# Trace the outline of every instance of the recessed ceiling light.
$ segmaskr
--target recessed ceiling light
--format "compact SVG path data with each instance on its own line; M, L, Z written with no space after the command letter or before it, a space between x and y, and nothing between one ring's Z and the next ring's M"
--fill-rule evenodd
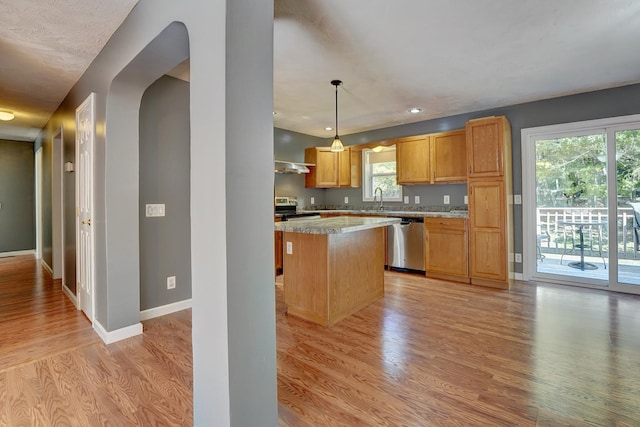
M333 128L329 126L324 128L326 129L324 130L328 131L332 131L333 129Z
M15 116L13 112L8 110L0 110L0 120L7 121L13 120Z
M413 114L416 114L422 112L422 109L417 107L412 107L414 108L409 109L409 112Z

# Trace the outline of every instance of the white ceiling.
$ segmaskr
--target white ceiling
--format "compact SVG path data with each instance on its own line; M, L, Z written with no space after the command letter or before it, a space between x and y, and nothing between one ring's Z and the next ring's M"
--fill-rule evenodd
M14 110L16 117L12 122L0 122L0 138L32 141L70 90L139 0L0 0L0 109Z
M337 78L344 82L339 91L339 128L342 135L378 128L640 82L640 57L637 53L640 36L640 0L448 0L275 0L274 47L274 125L278 127L321 137L331 137L334 132L323 130L335 122L335 90L330 81ZM0 109L16 110L14 122L0 122L0 138L32 140L138 0L0 0ZM422 113L411 115L407 110L415 106L422 108ZM176 74L188 77L188 62Z
M275 88L274 92L275 126L316 136L331 137L333 133L323 129L335 122L335 92L329 81L337 78L344 82L339 92L339 130L342 135L378 128L640 82L640 1L598 0L394 0L276 0L274 34L275 57L274 72ZM411 115L407 111L414 106L423 108L423 113Z

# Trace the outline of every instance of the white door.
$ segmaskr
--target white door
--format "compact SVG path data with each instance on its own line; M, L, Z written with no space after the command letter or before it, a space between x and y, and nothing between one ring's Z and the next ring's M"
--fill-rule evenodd
M93 152L95 133L95 95L93 92L76 110L76 162L77 166L76 185L76 197L77 201L76 212L77 242L76 246L77 270L77 286L76 291L79 302L78 306L93 323L94 312L94 238L92 228L93 196Z

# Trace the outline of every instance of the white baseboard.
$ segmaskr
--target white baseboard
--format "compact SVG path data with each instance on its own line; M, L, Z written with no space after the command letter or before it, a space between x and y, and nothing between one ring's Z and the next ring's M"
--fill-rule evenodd
M41 264L51 275L53 278L53 271L51 267L43 260L41 260Z
M192 308L192 299L187 299L189 300L185 300L150 309L144 310L140 312L140 320L142 321L169 314L186 309Z
M35 255L35 250L24 250L20 251L4 252L0 253L0 258L5 257L21 256L26 255Z
M77 299L76 295L73 294L68 287L63 284L62 287L63 292L70 300L74 305L77 309L78 308Z
M93 325L93 328L98 334L105 344L109 344L129 338L137 335L142 334L143 330L142 324L139 323L112 331L108 332L104 328L99 322L95 321Z

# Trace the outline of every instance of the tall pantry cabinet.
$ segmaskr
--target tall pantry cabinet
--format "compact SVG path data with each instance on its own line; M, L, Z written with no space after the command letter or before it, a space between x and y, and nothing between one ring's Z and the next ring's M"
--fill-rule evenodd
M484 118L470 121L466 123L466 142L468 173L469 215L469 256L471 284L507 289L514 270L513 262L510 257L513 252L512 176L511 133L509 122L504 116Z

